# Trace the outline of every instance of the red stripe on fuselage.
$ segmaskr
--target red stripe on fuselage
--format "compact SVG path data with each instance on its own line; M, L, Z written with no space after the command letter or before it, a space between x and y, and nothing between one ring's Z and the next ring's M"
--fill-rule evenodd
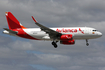
M40 39L37 39L29 35L22 29L13 29L13 31L17 31L17 33L18 31L17 36L28 39L38 40Z

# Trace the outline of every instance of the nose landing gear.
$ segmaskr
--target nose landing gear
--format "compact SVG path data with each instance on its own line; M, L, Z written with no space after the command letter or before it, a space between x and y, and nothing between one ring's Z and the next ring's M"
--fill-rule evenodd
M86 38L86 45L89 46L88 40Z

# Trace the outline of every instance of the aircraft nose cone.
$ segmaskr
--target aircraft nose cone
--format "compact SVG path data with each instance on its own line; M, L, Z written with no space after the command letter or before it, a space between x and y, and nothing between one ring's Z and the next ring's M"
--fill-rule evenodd
M102 34L100 31L98 34L101 38Z

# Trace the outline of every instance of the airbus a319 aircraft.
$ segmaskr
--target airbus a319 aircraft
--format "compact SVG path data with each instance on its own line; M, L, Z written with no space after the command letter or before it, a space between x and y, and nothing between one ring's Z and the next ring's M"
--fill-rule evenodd
M39 28L27 28L22 25L15 17L11 12L6 12L6 17L9 28L8 30L8 28L4 28L4 29L3 33L11 35L20 37L28 39L39 40L43 40L52 41L52 45L56 48L57 48L57 42L61 41L60 42L60 44L68 45L72 45L75 44L75 40L85 39L86 40L86 44L87 46L89 45L88 40L89 39L93 39L98 38L102 36L102 33L95 29L96 28L86 27L61 27L53 28L49 28L43 25L38 23L34 18L32 15L32 18L37 26L41 27Z

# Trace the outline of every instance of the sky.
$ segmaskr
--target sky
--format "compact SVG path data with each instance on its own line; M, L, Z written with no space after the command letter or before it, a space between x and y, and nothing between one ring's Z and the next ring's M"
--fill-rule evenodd
M105 0L0 0L0 70L105 70L105 24ZM34 16L37 21L42 24L48 27L79 27L84 26L96 28L98 30L103 33L103 36L100 38L88 40L90 45L87 48L86 44L86 41L84 40L76 40L76 41L75 45L62 45L58 43L59 48L55 48L51 45L51 41L43 41L29 40L17 37L10 36L2 33L3 29L4 28L8 28L7 21L6 22L5 12L9 11L12 12L17 19L26 27L32 28L37 27L31 17L32 16Z

